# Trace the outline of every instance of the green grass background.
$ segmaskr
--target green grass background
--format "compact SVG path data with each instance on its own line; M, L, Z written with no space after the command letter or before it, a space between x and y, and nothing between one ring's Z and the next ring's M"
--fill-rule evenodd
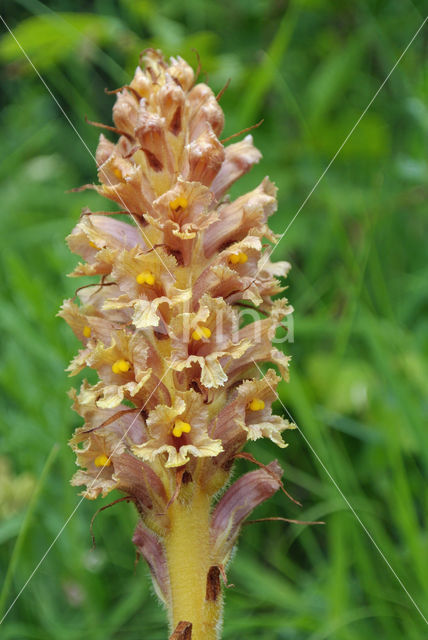
M290 383L280 385L281 398L424 614L428 616L427 489L428 444L427 419L427 303L426 220L428 119L425 27L275 251L276 259L290 259L289 296L294 306L294 343L285 346L293 358ZM407 0L344 2L316 0L181 0L53 1L21 0L2 3L2 14L91 150L95 151L98 132L87 125L83 117L110 123L113 98L103 93L129 81L141 49L152 45L185 57L196 66L195 47L212 88L219 90L230 76L232 83L223 98L227 136L264 118L254 137L265 158L234 190L235 194L255 186L267 173L279 186L279 210L271 222L276 232L284 230L425 17L424 3ZM94 193L65 194L66 190L96 179L92 159L4 28L0 43L2 69L0 178L1 184L1 263L0 564L3 611L8 607L76 505L79 497L68 482L76 466L66 442L79 422L65 393L71 384L63 370L78 345L70 330L55 314L63 298L73 294L75 282L65 277L76 262L63 243L78 218L81 207L103 208L106 204ZM272 443L255 443L247 448L265 462L277 456L284 468L288 489L304 503L301 510L279 494L257 510L256 517L276 516L325 520L325 527L309 527L273 522L246 526L229 577L234 586L227 591L224 639L285 640L427 639L428 627L297 430L287 450L276 450ZM88 524L99 503L83 502L0 628L4 640L47 640L166 639L164 613L154 600L146 568L141 564L134 570L134 551L130 538L136 520L131 506L120 504L100 515L95 525L97 548L92 552Z

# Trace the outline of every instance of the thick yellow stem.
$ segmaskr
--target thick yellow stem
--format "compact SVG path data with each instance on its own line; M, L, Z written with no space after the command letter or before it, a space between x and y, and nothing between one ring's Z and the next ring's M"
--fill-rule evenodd
M177 498L169 508L170 530L165 540L165 544L170 578L172 603L171 620L173 630L182 621L192 622L192 640L217 640L220 632L222 605L222 596L219 589L215 598L207 596L207 576L212 564L209 534L210 506L210 497L196 488L195 493L187 501Z

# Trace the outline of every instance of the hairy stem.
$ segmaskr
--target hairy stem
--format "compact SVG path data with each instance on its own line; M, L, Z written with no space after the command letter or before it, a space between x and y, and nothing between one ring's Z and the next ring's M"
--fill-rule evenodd
M192 640L218 640L221 622L222 600L218 571L212 565L209 533L210 513L210 496L196 488L193 494L188 500L176 499L169 509L171 526L165 541L171 588L171 620L173 630L182 621L192 622Z

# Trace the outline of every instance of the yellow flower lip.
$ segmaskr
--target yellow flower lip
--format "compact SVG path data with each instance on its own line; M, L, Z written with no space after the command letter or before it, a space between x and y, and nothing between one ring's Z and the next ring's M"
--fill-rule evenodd
M178 420L175 420L174 425L172 432L173 436L178 438L182 436L183 433L189 433L191 430L191 425L188 423L180 419L176 419Z
M247 262L248 258L247 254L243 252L240 252L236 253L231 253L228 259L231 264L243 264Z
M111 460L107 455L103 454L101 454L96 457L94 461L95 466L100 467L106 467L111 465L112 464Z
M198 341L204 338L208 339L209 338L211 337L212 333L210 329L208 327L202 326L203 327L199 327L192 332L191 337L194 340Z
M256 411L263 410L265 407L265 402L261 399L257 398L253 398L249 403L248 405L248 409L252 411Z
M121 373L125 373L128 372L131 366L130 362L124 359L119 359L113 363L112 368L113 373L117 374Z
M91 328L89 326L85 325L83 328L83 331L82 331L85 338L89 338L91 335Z
M188 205L188 201L187 200L184 196L179 196L173 200L169 203L170 208L174 211L176 211L181 208L182 209L186 209Z
M113 171L114 175L120 180L124 179L123 178L123 175L121 170L118 168L114 168Z
M139 273L136 277L136 282L141 285L145 284L152 285L155 283L155 278L152 272L148 270L146 270Z

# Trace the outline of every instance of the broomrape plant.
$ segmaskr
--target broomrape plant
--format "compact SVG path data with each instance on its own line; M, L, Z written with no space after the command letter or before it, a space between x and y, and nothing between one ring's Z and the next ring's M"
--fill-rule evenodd
M285 276L290 266L287 262L270 263L267 242L276 240L266 221L276 209L276 188L267 177L252 191L232 201L226 194L230 186L261 159L250 135L225 147L219 138L224 124L223 112L209 86L196 83L193 69L180 57L167 64L160 53L150 49L144 55L145 69L138 67L130 84L117 91L113 114L115 127L106 127L120 136L116 144L101 136L96 154L100 185L84 185L121 205L124 219L111 217L111 213L85 210L68 239L70 249L83 258L71 276L99 276L100 283L79 287L79 305L72 299L65 301L60 312L84 346L68 367L72 376L87 367L96 369L100 381L93 385L84 380L79 392L72 390L73 408L84 418L84 425L77 429L71 441L79 468L71 484L85 487L82 495L91 500L117 489L136 505L139 517L133 540L139 554L147 560L157 595L166 607L173 639L212 640L220 637L222 612L221 578L226 581L226 570L241 527L251 510L281 488L282 469L276 461L248 472L228 486L236 457L252 457L242 451L247 441L264 437L285 448L281 433L293 425L270 411L279 377L271 367L261 379L258 364L273 363L287 379L289 358L271 345L277 328L292 309L285 299L271 299L283 290L276 276ZM243 321L241 311L253 314L253 322Z

